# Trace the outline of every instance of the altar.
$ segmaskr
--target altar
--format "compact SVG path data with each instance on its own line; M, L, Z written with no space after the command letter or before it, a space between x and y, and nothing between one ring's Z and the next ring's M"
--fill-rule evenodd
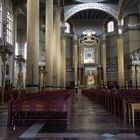
M99 86L99 84L101 80L101 73L100 67L101 69L100 58L100 40L96 34L93 30L88 30L84 31L82 36L79 41L80 42L79 46L80 58L80 62L79 71L81 79L80 80L81 84L83 84L89 86Z

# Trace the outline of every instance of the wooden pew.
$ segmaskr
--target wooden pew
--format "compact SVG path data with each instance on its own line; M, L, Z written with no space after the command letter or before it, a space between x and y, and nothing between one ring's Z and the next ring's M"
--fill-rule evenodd
M130 117L129 113L133 111L132 106L136 104L139 104L140 100L140 90L132 89L124 90L119 90L117 94L110 91L111 92L109 92L105 90L89 89L84 89L86 90L82 90L82 93L89 98L89 99L94 101L100 104L106 108L109 112L123 120L123 121L125 124L129 121L130 123ZM132 113L132 124L134 128L134 113ZM137 109L133 109L137 111L139 110Z
M64 121L68 124L69 122L70 124L71 105L74 91L68 91L62 90L64 91L57 91L38 94L31 97L24 97L23 99L19 99L14 101L9 102L9 125L11 125L19 123L34 122L38 122L43 121L47 122Z

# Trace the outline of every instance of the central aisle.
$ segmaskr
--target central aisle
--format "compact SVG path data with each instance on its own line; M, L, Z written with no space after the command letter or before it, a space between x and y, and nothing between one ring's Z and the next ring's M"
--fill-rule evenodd
M55 131L50 133L46 131L46 132L38 134L38 137L56 138L55 140L58 138L60 140L139 140L140 138L140 131L138 130L133 130L127 126L123 125L123 122L119 120L106 111L103 107L91 101L86 97L83 95L75 95L74 98L72 106L72 108L71 123L67 126L66 130L62 130L55 132Z
M72 109L72 114L71 123L68 127L69 130L87 131L89 132L89 131L93 132L98 131L103 132L112 131L112 129L116 131L119 130L123 130L127 129L127 127L123 125L124 124L120 121L115 117L114 117L103 108L102 106L91 101L86 97L83 95L78 95L80 96L75 96Z

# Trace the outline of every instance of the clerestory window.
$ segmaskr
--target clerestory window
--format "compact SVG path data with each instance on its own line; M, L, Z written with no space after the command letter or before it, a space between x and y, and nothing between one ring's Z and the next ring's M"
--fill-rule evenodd
M113 21L109 21L107 25L107 32L113 32L114 30L114 22Z
M12 13L9 11L7 11L7 20L6 33L6 41L10 44L12 44L12 38L13 24Z

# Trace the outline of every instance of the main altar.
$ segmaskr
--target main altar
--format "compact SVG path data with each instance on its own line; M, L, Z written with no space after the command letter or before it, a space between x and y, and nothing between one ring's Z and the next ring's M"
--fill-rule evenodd
M100 40L96 35L96 33L92 30L85 30L82 35L79 39L79 80L80 84L90 86L94 86L94 87L102 85L101 84L102 74L101 69L100 54Z

